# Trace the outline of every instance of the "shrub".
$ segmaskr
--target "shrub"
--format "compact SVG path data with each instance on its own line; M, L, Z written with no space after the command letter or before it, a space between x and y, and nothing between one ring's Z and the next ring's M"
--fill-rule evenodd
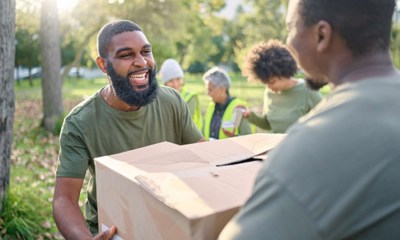
M52 235L48 233L52 227L47 216L51 216L49 204L42 196L27 186L22 187L20 186L14 186L9 188L8 198L5 199L1 216L0 229L0 239L8 240L9 239L22 239L26 240L35 239L56 239Z

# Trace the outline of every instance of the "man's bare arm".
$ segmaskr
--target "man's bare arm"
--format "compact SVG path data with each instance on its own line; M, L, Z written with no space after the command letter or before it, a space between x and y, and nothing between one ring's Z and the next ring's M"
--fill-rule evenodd
M58 177L56 180L53 202L53 213L55 221L59 230L63 236L67 239L92 239L93 237L88 228L85 221L81 210L78 203L79 199L80 192L83 184L83 179Z

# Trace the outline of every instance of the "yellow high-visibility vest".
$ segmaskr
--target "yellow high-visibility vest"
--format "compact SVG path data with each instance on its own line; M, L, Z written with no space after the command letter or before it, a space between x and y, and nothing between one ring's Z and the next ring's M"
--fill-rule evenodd
M203 127L203 116L202 118L200 103L198 94L190 92L184 87L183 86L180 93L185 102L188 103L193 97L197 98L197 103L195 111L192 114L192 118L195 124L198 128L201 131Z
M233 116L234 110L237 106L243 106L248 107L248 105L246 101L236 98L234 98L229 104L224 112L222 119L221 124L219 131L219 139L222 139L230 137L226 135L225 135L221 127L223 122L227 122L231 121ZM212 117L215 110L215 102L211 101L208 106L205 114L204 123L203 134L206 140L209 140L210 136L210 130ZM239 128L235 128L235 135L241 134L239 132ZM255 132L255 127L254 129L252 125L252 131Z

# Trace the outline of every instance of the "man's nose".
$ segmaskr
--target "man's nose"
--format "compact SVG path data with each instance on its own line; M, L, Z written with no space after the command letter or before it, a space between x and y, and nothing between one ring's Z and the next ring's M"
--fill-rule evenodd
M147 61L146 58L140 55L136 56L133 62L134 65L138 66L143 67L147 65Z

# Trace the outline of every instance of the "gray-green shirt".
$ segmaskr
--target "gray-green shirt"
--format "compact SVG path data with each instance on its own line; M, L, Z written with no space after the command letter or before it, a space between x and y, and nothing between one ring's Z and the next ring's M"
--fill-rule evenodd
M264 98L264 103L263 116L259 116L252 112L248 118L249 122L263 129L270 130L274 133L285 133L288 128L301 117L306 114L321 101L322 97L318 91L313 91L305 86L304 80L299 80L299 83L295 86L285 91L277 92L273 92L266 88Z
M94 159L96 157L113 154L146 146L164 141L180 144L195 143L203 137L200 132L193 123L190 112L186 104L177 92L169 88L160 87L158 95L152 103L132 112L122 112L108 106L101 96L99 91L73 109L65 119L60 138L60 147L59 164L56 177L84 178L88 169L91 176L88 186L88 197L86 205L86 217L92 232L97 231L97 214L95 172Z
M390 77L363 80L358 82L344 84L338 87L310 113L290 129L286 138L277 148L272 151L257 178L252 195L242 209L226 227L220 236L221 240L230 239L263 239L286 240L357 239L385 240L400 239L400 122L400 73Z

